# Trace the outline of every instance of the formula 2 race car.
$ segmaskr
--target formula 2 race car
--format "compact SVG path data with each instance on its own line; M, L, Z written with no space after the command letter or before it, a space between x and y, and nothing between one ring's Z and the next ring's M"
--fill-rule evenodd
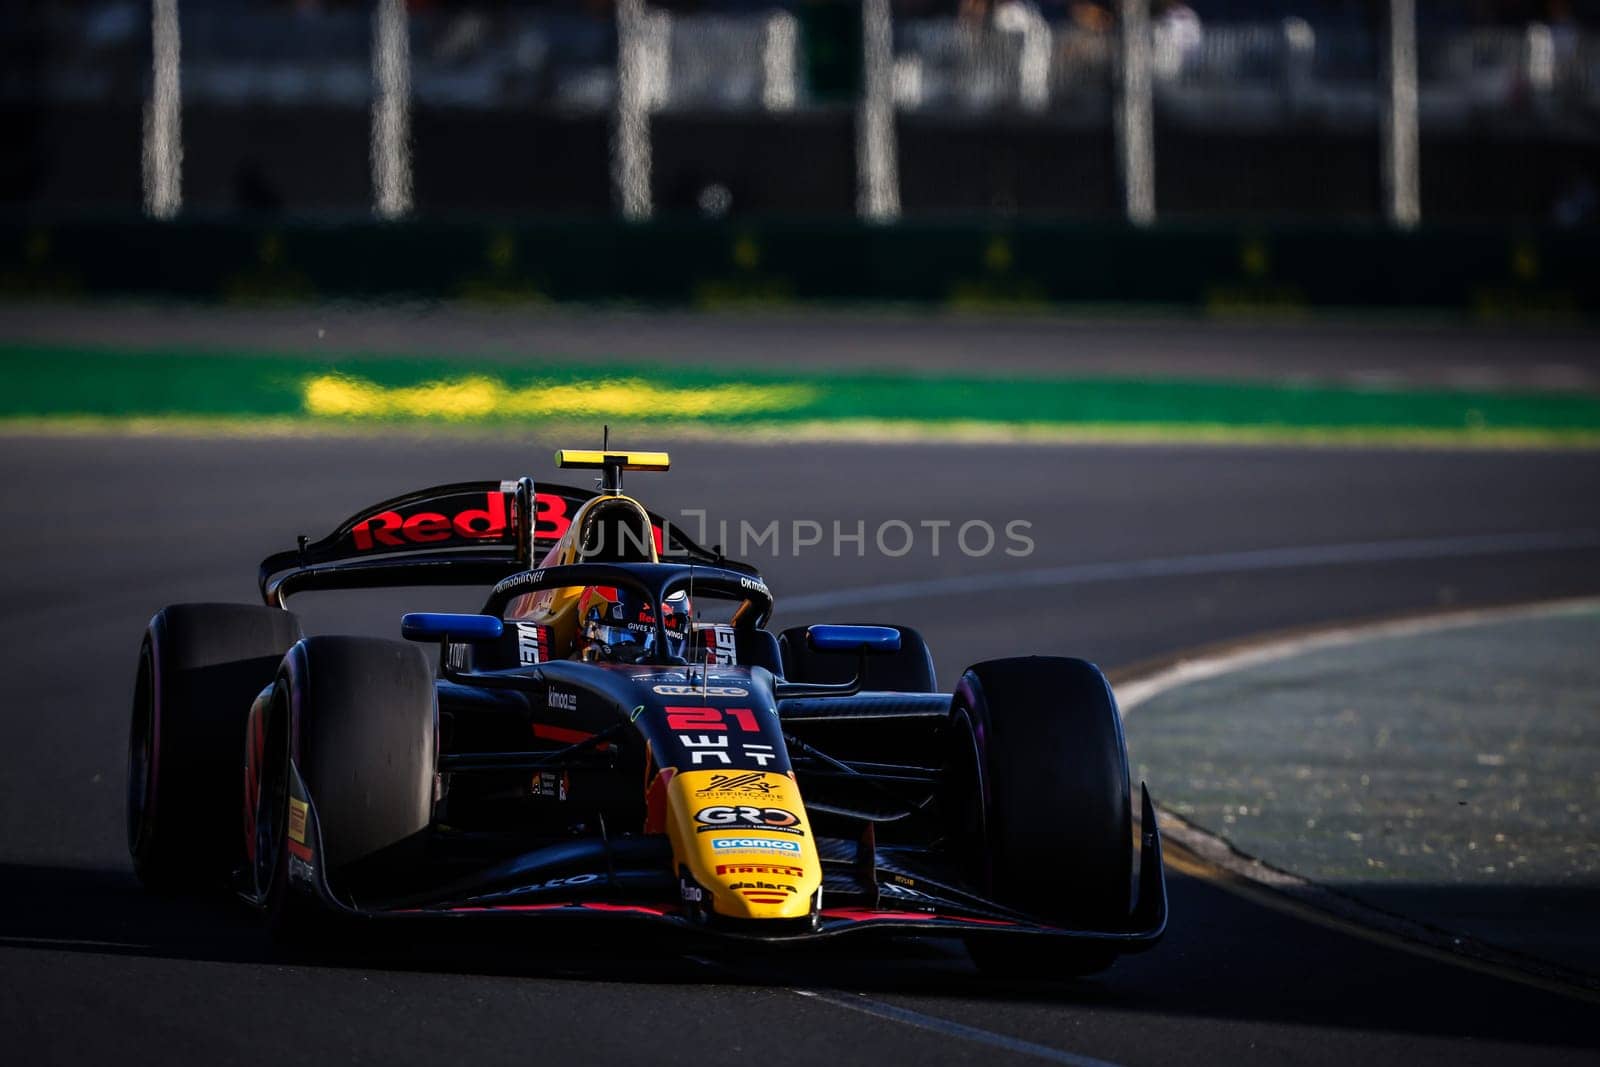
M232 886L283 937L363 921L518 919L645 923L728 940L801 940L874 932L961 937L980 966L1006 974L1089 974L1160 939L1168 910L1155 811L1142 785L1137 864L1127 755L1112 690L1096 666L1078 659L1035 657L994 660L967 668L953 694L938 692L929 649L909 626L814 625L769 632L774 599L756 569L701 546L621 492L622 471L668 469L665 453L557 452L558 466L602 471L597 492L517 481L459 483L419 491L364 510L324 538L266 558L258 576L265 605L178 604L154 615L140 649L132 711L126 828L136 873L150 888ZM416 643L354 636L304 636L286 601L299 591L427 585L490 585L480 614L406 614L401 636L439 646L436 666Z

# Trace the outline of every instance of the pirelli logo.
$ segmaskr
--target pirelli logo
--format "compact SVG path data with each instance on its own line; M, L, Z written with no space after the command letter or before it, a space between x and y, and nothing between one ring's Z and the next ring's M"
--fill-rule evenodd
M292 796L289 800L288 834L291 840L300 844L306 844L307 803Z
M772 875L799 879L804 877L804 869L800 867L782 865L760 864L719 864L716 868L717 875Z

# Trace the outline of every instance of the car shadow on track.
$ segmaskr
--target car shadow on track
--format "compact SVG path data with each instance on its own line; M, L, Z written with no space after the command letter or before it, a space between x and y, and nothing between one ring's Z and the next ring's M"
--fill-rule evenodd
M1179 876L1171 881L1174 915L1204 916L1206 930L1175 925L1165 944L1147 955L1123 959L1103 976L1056 982L1011 982L978 973L955 943L932 940L864 941L726 949L687 948L681 937L659 937L637 927L561 926L453 922L406 927L405 937L358 935L313 948L275 946L244 907L221 895L175 897L145 893L130 871L0 864L0 946L204 961L648 984L748 985L915 998L926 1011L963 1000L1017 1008L1099 1008L1121 1013L1258 1019L1289 1023L1582 1047L1593 1043L1592 1004L1386 947L1258 906L1202 881ZM1301 968L1285 974L1272 945L1293 935L1306 945Z

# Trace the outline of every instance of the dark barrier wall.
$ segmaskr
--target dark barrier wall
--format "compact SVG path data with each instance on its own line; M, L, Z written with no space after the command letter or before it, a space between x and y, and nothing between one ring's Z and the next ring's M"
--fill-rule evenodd
M924 116L902 116L897 125L902 206L907 217L998 215L1003 217L1028 216L1112 220L1122 217L1121 189L1110 125L1075 126L1018 118L935 119Z
M1269 229L1165 226L1147 230L1097 224L979 225L661 221L637 226L606 221L535 224L449 223L290 225L128 221L48 223L0 222L0 294L15 296L142 295L207 300L262 300L334 298L617 301L698 306L799 301L910 303L965 307L1035 308L1063 304L1152 304L1225 312L1287 311L1308 308L1430 308L1471 315L1566 318L1593 315L1600 307L1600 262L1594 230L1507 232L1437 228L1404 235L1373 227Z
M1168 218L1243 217L1296 217L1321 220L1375 220L1381 216L1380 148L1375 130L1367 134L1348 131L1322 131L1313 138L1305 132L1218 133L1157 121L1156 202L1161 215ZM1483 218L1506 217L1508 213L1492 202L1477 205ZM1425 218L1433 219L1432 204L1425 211ZM1439 218L1460 219L1459 214Z
M499 214L510 215L522 213L603 218L612 214L609 126L597 118L566 118L538 113L514 115L457 109L417 109L413 114L412 138L414 195L419 215ZM366 153L365 129L359 144Z
M1023 117L902 115L897 123L901 198L907 218L929 220L976 217L1115 221L1121 217L1121 191L1110 124ZM412 118L415 201L421 217L514 216L607 218L613 214L609 122L602 116L417 108ZM1157 209L1168 220L1291 219L1310 222L1378 219L1380 208L1378 131L1308 128L1248 133L1201 129L1158 115L1156 137ZM787 115L656 115L652 121L654 199L661 214L698 214L701 192L713 184L727 188L733 216L851 217L856 197L854 113L843 107ZM367 114L356 109L237 109L191 106L183 112L185 207L200 214L367 215L371 201ZM1421 158L1423 216L1430 222L1545 223L1572 190L1600 188L1600 143L1482 131L1422 137ZM0 196L14 211L136 210L140 195L140 114L137 107L24 109L0 110L8 150L0 155Z

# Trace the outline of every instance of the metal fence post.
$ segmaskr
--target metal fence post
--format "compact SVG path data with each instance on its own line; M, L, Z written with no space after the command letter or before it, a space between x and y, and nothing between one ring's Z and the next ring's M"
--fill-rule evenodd
M857 119L858 216L871 221L890 221L900 216L900 208L893 89L893 44L889 0L863 0L863 88Z
M182 162L180 67L180 32L176 0L152 0L153 81L151 95L146 104L143 117L143 200L146 214L159 219L169 219L176 216L182 205L181 173Z
M1120 56L1115 129L1126 217L1133 224L1142 226L1154 223L1156 215L1154 177L1153 112L1151 60L1151 29L1148 0L1120 0Z
M763 107L769 111L790 111L795 107L798 96L798 61L799 23L795 16L786 11L777 11L767 16L764 26L762 57L763 78L762 97Z
M377 0L373 18L373 38L372 53L373 87L370 148L375 214L382 219L396 219L409 214L413 208L410 148L410 67L408 18L405 0Z
M650 123L652 58L647 33L647 14L643 0L618 0L616 7L618 45L615 131L613 135L613 179L617 200L624 218L633 221L648 219L652 212Z
M1387 88L1383 126L1385 210L1390 222L1397 227L1408 229L1418 226L1421 216L1419 166L1418 67L1414 0L1389 0L1386 68Z

